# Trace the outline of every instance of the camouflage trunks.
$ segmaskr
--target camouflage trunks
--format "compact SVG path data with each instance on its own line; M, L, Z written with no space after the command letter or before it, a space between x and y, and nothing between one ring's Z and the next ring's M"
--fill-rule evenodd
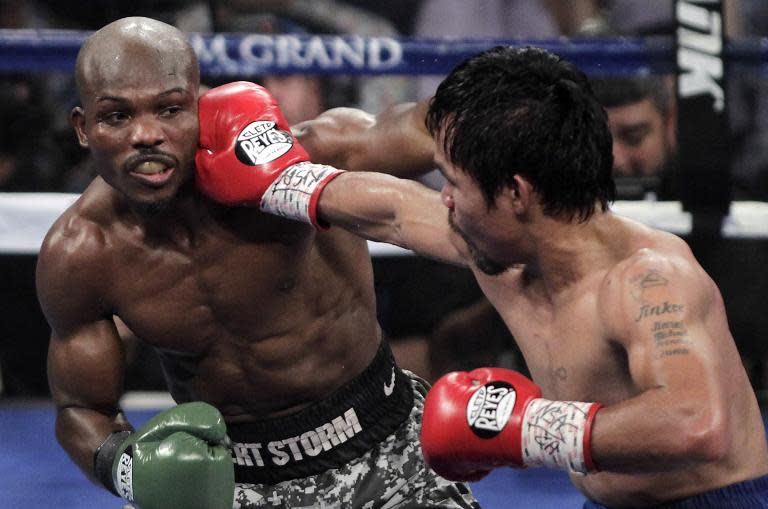
M418 377L395 366L388 348L383 346L367 371L320 405L322 411L311 412L302 431L292 426L297 421L283 422L278 427L262 428L266 436L249 429L247 436L238 427L228 430L235 444L233 451L237 483L234 505L236 509L271 507L312 508L377 508L412 507L479 508L466 484L445 480L424 465L419 442L420 424L427 384ZM383 437L376 436L392 425L394 420L395 426ZM281 439L274 435L274 430L280 430Z

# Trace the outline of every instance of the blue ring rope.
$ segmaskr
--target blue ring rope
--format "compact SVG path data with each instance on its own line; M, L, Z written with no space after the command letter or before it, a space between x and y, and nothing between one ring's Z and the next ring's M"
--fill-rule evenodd
M559 39L440 39L315 35L277 35L226 33L211 34L191 33L189 39L198 54L203 75L234 76L290 73L330 75L342 74L361 75L444 75L465 58L498 44L531 45L547 48L572 62L591 75L631 75L675 72L674 44L671 37L641 38ZM0 71L42 73L56 71L72 72L78 49L90 32L62 30L26 30L0 29ZM768 74L768 38L734 41L726 46L725 54L729 63Z

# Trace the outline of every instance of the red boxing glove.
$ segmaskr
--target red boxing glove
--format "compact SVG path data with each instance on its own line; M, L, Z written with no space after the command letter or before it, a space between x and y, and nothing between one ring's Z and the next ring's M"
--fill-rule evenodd
M309 156L294 137L275 99L266 89L253 83L240 81L212 89L199 98L200 141L196 156L196 185L207 196L219 202L230 205L259 205L262 211L292 219L304 221L320 227L317 220L317 201L324 186L342 171L332 167L308 162Z
M541 388L520 373L502 368L482 368L469 372L454 372L441 377L430 390L425 401L421 435L422 450L426 463L443 477L456 481L477 481L494 468L502 466L522 467L533 466L548 466L583 473L597 470L591 457L590 442L592 423L600 405L595 403L552 401L541 398Z

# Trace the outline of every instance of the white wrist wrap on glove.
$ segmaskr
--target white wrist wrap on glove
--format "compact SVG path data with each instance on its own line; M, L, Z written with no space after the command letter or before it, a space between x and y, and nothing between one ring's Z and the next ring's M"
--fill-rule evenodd
M543 466L563 469L573 472L586 474L594 469L594 465L585 456L585 446L590 447L585 442L585 435L589 432L588 428L591 424L591 418L596 410L593 403L565 401L555 401L539 398L531 401L526 409L523 420L522 443L523 460L526 466Z
M321 189L333 178L344 171L330 166L317 164L309 162L301 162L286 168L280 176L271 184L262 197L260 204L260 210L275 215L312 224L317 228L321 228L317 220L317 202Z

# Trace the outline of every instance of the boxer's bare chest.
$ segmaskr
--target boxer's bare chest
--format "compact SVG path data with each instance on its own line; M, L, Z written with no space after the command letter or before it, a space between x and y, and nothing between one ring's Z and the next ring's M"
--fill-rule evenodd
M550 399L608 402L625 398L634 390L631 383L624 350L608 337L601 317L604 316L594 283L585 283L580 288L575 288L566 295L554 300L543 299L538 292L518 288L515 294L503 300L497 307L521 349L532 378L541 386L544 396Z
M229 417L262 416L297 408L325 395L363 370L379 346L371 271L365 243L338 233L325 234L321 239L311 229L282 223L276 235L237 233L216 228L199 228L191 238L150 240L142 236L121 236L112 257L116 272L107 299L114 307L114 311L142 341L161 351L170 390L179 400L200 399L214 403ZM270 386L270 391L253 390Z
M195 231L141 232L116 237L113 250L114 276L108 298L117 313L134 333L152 346L188 352L202 352L213 342L228 339L235 342L249 343L284 333L303 318L299 314L313 311L300 305L306 300L316 302L317 279L324 270L324 262L313 247L314 236L309 230L292 228L279 235L274 232L253 233L253 229L236 233L232 228L208 224L196 226Z

